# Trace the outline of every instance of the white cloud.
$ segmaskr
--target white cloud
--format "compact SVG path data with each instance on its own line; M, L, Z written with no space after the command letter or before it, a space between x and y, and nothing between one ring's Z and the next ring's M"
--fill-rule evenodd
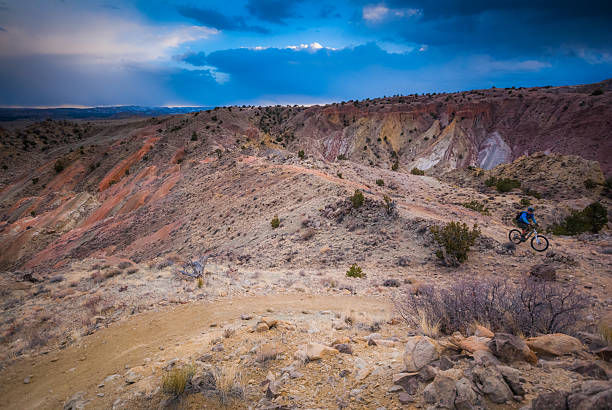
M216 29L201 26L179 25L158 26L149 24L140 20L138 15L118 15L107 12L80 10L49 10L23 7L16 8L10 24L5 24L7 32L0 36L0 55L37 55L79 56L84 62L121 63L136 63L166 61L183 45L207 38L218 33Z
M469 64L473 70L483 73L494 72L506 72L529 71L538 71L543 69L552 67L552 65L548 62L536 60L496 60L489 56L478 56L470 59Z
M371 23L378 23L382 21L388 17L403 18L407 18L420 15L422 10L411 8L394 8L390 9L383 4L378 4L376 5L368 5L363 7L362 11L362 15L363 19Z
M378 22L382 20L389 13L389 9L382 4L378 5L372 5L364 6L362 10L362 14L364 19L371 22Z

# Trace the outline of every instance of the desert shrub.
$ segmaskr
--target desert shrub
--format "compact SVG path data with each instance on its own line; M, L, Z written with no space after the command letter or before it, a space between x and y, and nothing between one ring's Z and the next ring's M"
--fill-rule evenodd
M591 94L592 96L596 96L601 95L604 93L603 90L599 89L594 90Z
M399 167L399 162L395 161L391 168L394 171L398 171Z
M594 189L597 185L597 183L591 179L589 178L584 181L584 186L588 189Z
M363 269L356 264L353 264L346 273L347 278L348 277L359 278L365 278L366 274L361 270Z
M35 178L31 178L33 179L31 180L33 184L37 184L39 182L39 178L37 177L33 177Z
M588 295L579 293L575 287L569 287L553 282L535 281L530 278L516 284L508 280L494 279L480 279L478 280L462 280L446 286L421 286L418 293L406 293L396 300L397 310L409 326L420 327L425 322L429 328L437 326L440 332L449 335L456 331L464 333L475 323L489 323L493 332L504 332L527 336L532 336L543 333L571 333L579 328L591 302Z
M425 172L422 170L419 169L415 167L409 172L413 175L421 175L419 176L425 175Z
M197 133L194 131L191 136L191 141L197 141L198 137L197 138Z
M337 172L337 177L341 179L343 179L343 175L342 172Z
M466 261L468 257L468 251L480 234L480 231L475 223L471 231L466 224L452 221L448 223L443 227L435 226L431 227L430 230L436 242L440 245L441 249L435 254L448 265L455 266Z
M270 222L273 229L275 229L279 227L280 225L280 221L277 215L275 215L274 218L272 218L271 222Z
M541 193L535 190L533 190L529 188L523 188L522 191L525 195L531 196L537 199L541 199L542 197Z
M353 196L350 197L350 199L354 208L358 208L362 206L364 202L365 199L363 194L360 190L356 189Z
M388 287L400 287L400 283L399 280L391 278L392 279L385 279L383 282L383 286Z
M193 365L186 365L188 366L176 367L164 374L162 378L162 390L166 393L177 397L184 393L187 383L191 380L195 373L195 369Z
M608 223L607 208L597 201L587 206L581 211L575 210L560 223L552 225L548 230L556 235L575 235L586 232L597 233Z
M303 160L305 158L305 154L303 150L299 150L301 151L298 151L298 157Z
M377 185L380 186L384 186L384 180L382 179L377 179L376 182Z
M200 276L197 280L197 287L201 289L203 287L204 281L203 283L203 278L201 277Z
M476 211L484 215L488 215L490 214L488 208L482 203L478 201L474 200L471 200L473 201L462 203L463 207Z
M64 168L64 164L59 160L55 162L54 167L55 172L59 174L59 173L63 171L65 167Z
M520 181L509 178L504 178L502 179L498 179L495 184L495 186L498 192L508 192L515 188L519 188L521 184Z
M104 272L103 277L104 275L104 278L108 279L121 274L124 272L120 269L112 269Z
M521 198L520 203L523 206L527 206L531 205L531 201L527 198Z
M598 327L598 333L601 337L608 345L612 345L612 327L603 323Z
M342 160L346 160L347 158L345 154L341 154L337 156L337 160L341 161Z
M132 264L132 263L128 261L122 261L116 266L120 269L125 269L133 265Z
M486 186L491 187L495 186L497 182L497 178L493 176L492 176L488 178L484 182Z

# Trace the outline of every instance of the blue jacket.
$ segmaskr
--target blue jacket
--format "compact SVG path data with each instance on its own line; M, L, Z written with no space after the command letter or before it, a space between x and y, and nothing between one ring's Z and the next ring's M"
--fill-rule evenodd
M522 211L520 215L519 221L529 224L529 220L532 220L534 224L537 224L533 213L529 213L528 211Z

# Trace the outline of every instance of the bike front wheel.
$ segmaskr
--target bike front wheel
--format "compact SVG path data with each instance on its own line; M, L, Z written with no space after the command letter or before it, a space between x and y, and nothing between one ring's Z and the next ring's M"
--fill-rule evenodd
M547 238L541 235L538 235L531 239L531 246L535 251L542 252L549 248L549 242Z
M517 230L518 229L514 229L509 232L509 240L514 243L516 244L520 244L522 241L522 236L521 231Z

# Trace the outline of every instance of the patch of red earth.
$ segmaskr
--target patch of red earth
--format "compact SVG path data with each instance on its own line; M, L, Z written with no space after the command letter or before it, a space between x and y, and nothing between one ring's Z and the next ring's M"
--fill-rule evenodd
M136 251L144 249L156 244L158 242L163 241L169 238L171 233L182 226L184 224L184 220L179 220L167 225L166 225L152 234L147 236L142 237L134 241L126 250L129 251Z
M173 156L171 160L171 163L174 164L178 164L183 161L183 160L185 156L185 147L178 149Z
M200 164L206 164L211 163L217 161L217 158L215 157L208 157L204 159L199 161Z
M69 165L68 167L58 174L56 176L53 180L48 183L43 193L52 193L60 191L72 191L78 182L82 181L82 177L86 172L86 168L80 160L77 160Z
M118 182L126 175L126 171L136 163L141 160L144 155L150 151L159 138L155 137L149 137L146 141L141 149L131 155L122 161L109 172L99 184L99 191L103 191L113 184Z
M334 176L328 174L319 170L310 169L295 165L273 165L276 167L287 169L299 174L308 174L316 176L320 178L334 183L338 185L342 185L364 190L370 189L365 185L344 179Z
M241 155L238 159L237 161L241 163L251 163L256 161L258 157L252 156Z
M152 197L150 198L150 202L152 203L166 196L181 178L181 174L177 166L175 171L171 173L169 177L165 180L159 188L155 190Z

